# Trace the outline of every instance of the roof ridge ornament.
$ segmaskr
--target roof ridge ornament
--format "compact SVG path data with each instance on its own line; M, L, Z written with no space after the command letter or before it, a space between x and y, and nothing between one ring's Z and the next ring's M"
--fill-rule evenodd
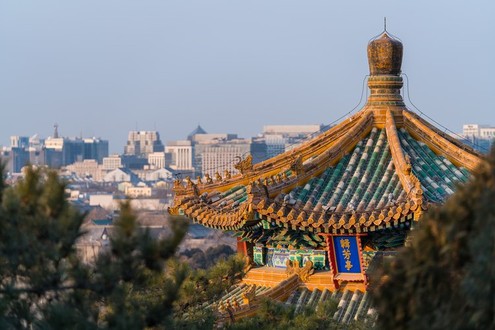
M252 156L253 155L249 154L243 160L241 156L237 156L234 158L238 159L237 163L235 165L234 163L234 168L240 172L242 176L244 176L253 170Z
M399 76L401 72L401 68L403 52L403 45L401 41L387 32L386 27L386 18L384 18L384 30L380 35L369 42L367 51L370 70L370 76L385 75L392 75Z

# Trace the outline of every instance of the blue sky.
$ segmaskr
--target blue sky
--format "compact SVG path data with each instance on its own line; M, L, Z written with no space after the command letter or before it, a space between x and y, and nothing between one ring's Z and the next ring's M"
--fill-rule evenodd
M8 145L9 135L52 135L54 123L58 123L60 133L65 136L98 136L110 140L111 151L122 152L129 129L158 130L164 141L183 138L199 123L209 132L232 132L247 137L257 134L265 124L329 124L352 109L359 100L363 78L368 72L366 48L369 39L383 30L383 16L387 17L389 31L404 42L403 72L409 76L411 99L419 109L453 131L460 131L464 123L495 124L493 101L495 68L495 19L495 1L414 1L392 0L356 1L226 0L222 1L194 0L161 1L115 0L56 1L46 0L2 0L0 8L0 145Z

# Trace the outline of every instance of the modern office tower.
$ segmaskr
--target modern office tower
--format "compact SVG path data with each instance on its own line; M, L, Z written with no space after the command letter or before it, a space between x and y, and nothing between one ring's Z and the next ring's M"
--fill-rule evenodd
M250 150L250 141L238 138L237 134L221 133L207 133L200 125L188 135L188 139L191 143L193 152L192 164L195 176L203 176L207 174L212 176L217 172L222 175L226 169L234 174L238 172L234 167L238 156L242 158L248 154Z
M29 163L33 165L39 166L44 164L44 150L43 152L44 139L40 139L38 135L34 134L33 136L29 137L29 141L27 151L28 149L29 155Z
M52 168L59 168L63 166L82 161L84 158L84 143L82 139L73 139L58 137L59 138L50 137L45 140L45 164Z
M155 152L164 152L164 147L160 139L159 133L155 131L131 131L128 136L128 140L124 150L124 155L132 155L140 157L147 157L148 154Z
M253 164L266 159L266 144L264 139L243 139L238 137L237 134L221 133L208 133L199 125L187 136L187 140L168 141L165 149L166 153L166 165L181 175L198 176L203 176L207 174L212 177L217 173L223 176L226 170L232 175L239 173L234 166L239 160L251 155Z
M59 136L58 125L54 124L55 129L53 136L48 138L42 143L37 138L37 136L30 139L30 149L33 145L35 151L38 148L34 147L37 144L41 144L44 155L44 164L52 168L59 168L76 162L80 162L86 159L95 159L99 163L101 163L104 157L108 156L108 141L93 137L84 139L80 138L71 138Z
M29 137L25 136L11 136L10 139L11 142L10 147L13 148L20 148L27 149L29 146Z
M22 168L30 163L29 150L28 152L29 144L29 137L23 136L10 136L10 147L4 149L2 156L6 161L6 168L7 172L14 173L20 173Z
M100 165L102 162L104 157L107 157L109 154L109 144L108 140L103 140L99 138L91 137L93 138L87 138L83 139L84 147L84 156L83 154L84 159L95 159Z
M29 164L29 153L26 148L13 147L8 148L4 148L1 152L0 156L1 160L5 163L6 169L5 167L6 172L11 174L20 173L23 167Z
M88 159L94 159L100 164L104 157L108 156L108 151L109 145L108 141L93 137L84 139L80 138L69 138L60 136L58 130L58 125L55 125L53 137L49 137L46 139L42 139L36 134L31 137L21 136L11 136L10 139L11 144L9 152L3 152L11 157L15 157L10 161L13 170L17 171L24 166L28 164L36 165L40 166L45 165L52 168L58 168Z

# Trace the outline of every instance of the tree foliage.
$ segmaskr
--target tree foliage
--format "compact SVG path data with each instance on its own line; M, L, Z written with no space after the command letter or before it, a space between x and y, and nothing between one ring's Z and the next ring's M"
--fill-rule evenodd
M411 246L404 248L400 255L391 262L386 264L376 277L379 284L375 292L375 305L379 313L379 322L384 329L495 329L495 150L491 155L478 169L470 183L458 188L457 192L442 206L432 210L423 217L418 228L414 230Z
M2 181L0 189L0 329L42 328L67 328L90 329L98 328L131 329L166 326L172 321L173 302L177 299L181 285L187 274L186 268L179 264L166 266L166 262L173 258L177 247L185 233L186 227L177 221L173 221L173 234L166 239L154 240L147 231L140 228L127 202L122 205L121 216L115 224L109 251L100 254L93 265L84 264L77 254L76 243L83 233L81 228L83 216L70 206L64 195L65 186L54 172L30 169L26 172L25 178L14 187L6 188Z
M204 251L198 248L187 249L179 254L182 260L183 259L188 263L191 268L196 269L206 269L214 266L219 262L217 261L225 260L235 254L235 251L228 245L223 244L218 246L209 247Z
M227 259L219 261L208 269L200 269L192 270L186 279L183 284L178 298L175 304L175 327L179 329L210 329L214 328L215 316L214 312L206 306L222 297L233 285L241 280L244 275L245 259L240 255L235 255Z

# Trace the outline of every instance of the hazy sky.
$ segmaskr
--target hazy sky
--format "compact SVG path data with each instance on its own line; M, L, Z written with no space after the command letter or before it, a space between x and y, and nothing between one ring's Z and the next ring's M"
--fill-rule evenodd
M267 124L329 124L352 109L359 101L363 78L368 72L366 49L369 39L383 31L383 17L387 16L388 30L404 42L403 72L409 76L411 100L424 112L452 130L460 132L464 123L495 124L493 98L495 91L495 1L415 0L314 1L266 0L223 1L201 0L152 1L140 0L31 0L0 0L0 145L8 145L10 135L52 135L54 122L59 124L59 132L65 136L98 136L110 140L110 151L122 152L129 130L159 130L163 141L184 138L199 123L210 133L225 132L239 133L243 138L255 135Z

